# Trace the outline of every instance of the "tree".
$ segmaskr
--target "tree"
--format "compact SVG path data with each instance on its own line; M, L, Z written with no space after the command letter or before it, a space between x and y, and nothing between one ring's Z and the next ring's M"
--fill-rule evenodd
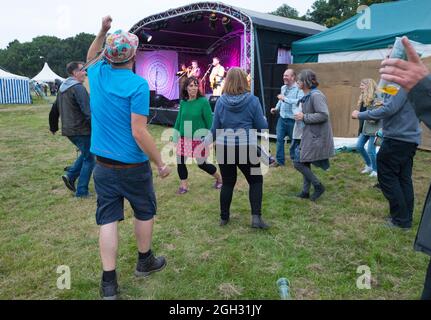
M275 11L271 12L271 14L283 17L290 18L298 19L299 17L299 12L294 8L286 4L283 4L283 5L276 9Z
M0 58L1 64L0 66L15 74L24 75L32 78L42 69L44 62L48 62L54 72L63 77L67 77L66 70L67 63L73 61L85 61L88 48L94 40L95 36L90 34L81 33L73 37L62 40L56 37L48 36L42 36L34 38L31 42L21 43L17 40L10 42L6 49L0 50Z
M366 5L369 6L376 3L381 3L393 1L397 0L316 0L313 4L311 10L308 10L306 16L308 20L331 27L336 25L348 19L353 16L357 14L357 8L362 5Z

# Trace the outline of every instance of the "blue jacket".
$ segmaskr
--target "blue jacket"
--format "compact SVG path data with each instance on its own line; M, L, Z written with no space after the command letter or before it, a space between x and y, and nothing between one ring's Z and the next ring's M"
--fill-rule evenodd
M252 144L257 146L257 139L256 132L251 129L259 130L268 129L268 124L263 112L262 107L257 97L248 93L235 96L225 95L221 96L216 103L214 117L211 131L213 139L218 144L222 144L231 146Z

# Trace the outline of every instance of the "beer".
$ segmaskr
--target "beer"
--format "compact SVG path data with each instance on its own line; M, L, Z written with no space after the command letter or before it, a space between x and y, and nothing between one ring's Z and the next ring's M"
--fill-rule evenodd
M400 37L396 37L396 39L391 52L389 58L399 58L397 59L407 60L407 55L403 44ZM401 87L398 84L381 79L378 85L378 90L384 93L391 95L396 95ZM411 45L412 44L419 56L423 56L422 55L425 49L424 44L410 40Z

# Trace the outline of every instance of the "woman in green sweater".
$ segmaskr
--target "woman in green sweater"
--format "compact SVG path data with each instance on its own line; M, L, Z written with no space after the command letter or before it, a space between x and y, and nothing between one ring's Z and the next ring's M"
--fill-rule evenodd
M183 99L180 103L180 108L174 128L173 142L177 144L177 164L178 174L181 181L177 194L183 194L188 192L188 171L186 166L187 158L195 158L200 169L212 175L216 180L213 188L221 189L222 185L222 179L215 166L206 162L209 151L202 142L212 125L213 118L211 108L207 99L203 97L199 90L199 80L192 76L185 81L182 93Z

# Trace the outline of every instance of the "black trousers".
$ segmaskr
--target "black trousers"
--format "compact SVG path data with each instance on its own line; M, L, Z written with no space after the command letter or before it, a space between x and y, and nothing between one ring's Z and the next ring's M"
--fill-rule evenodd
M179 176L181 180L187 180L188 178L188 172L187 167L185 163L187 162L187 158L183 156L177 156L177 171ZM202 170L211 175L213 175L217 172L217 168L214 165L207 163L205 159L197 159L198 167Z
M251 207L251 215L261 215L262 211L263 177L261 171L260 162L257 156L257 151L255 147L242 146L230 147L221 147L217 146L216 153L223 181L223 186L221 190L220 201L221 219L228 220L230 216L230 209L234 188L237 181L237 168L241 171L245 177L249 185L249 200Z
M377 156L378 180L385 198L389 201L390 209L390 214L392 218L392 222L397 225L404 228L410 228L412 225L414 205L414 192L412 178L413 159L416 153L417 146L415 143L411 143L390 139L384 139L380 150Z
M302 163L294 161L294 168L298 171L303 175L303 190L301 190L305 193L309 193L311 185L316 186L321 184L319 180L314 174L312 171L311 167L311 163Z
M427 272L425 281L424 288L422 296L422 300L431 300L431 259L430 261Z

